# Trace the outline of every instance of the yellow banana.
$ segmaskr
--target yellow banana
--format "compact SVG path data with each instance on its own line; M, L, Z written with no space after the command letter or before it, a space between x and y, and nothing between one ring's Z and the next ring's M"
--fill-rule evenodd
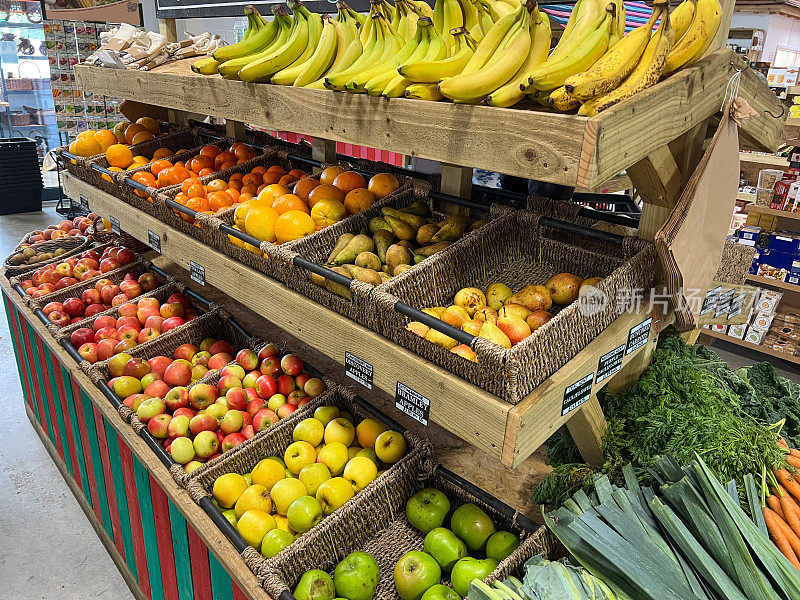
M531 44L527 58L508 83L500 87L489 95L484 102L491 106L506 107L514 105L523 99L524 95L520 88L520 84L527 81L528 74L545 61L551 44L551 27L548 15L539 11L537 6L531 14L530 32Z
M373 64L383 55L384 47L384 39L383 32L379 23L376 23L377 19L383 18L381 14L375 13L370 20L373 24L370 30L370 38L364 47L358 59L353 62L350 67L344 69L338 70L334 73L329 73L325 78L325 86L329 89L333 89L341 91L345 91L345 87L348 82L363 69L368 67ZM359 41L358 37L354 42Z
M374 21L372 17L380 13L380 4L371 1L370 10L362 24L358 34L363 47L367 46L374 33Z
M321 36L313 54L305 64L293 83L294 86L301 87L318 80L331 66L336 55L337 47L337 35L333 20L326 15L326 17Z
M493 22L500 20L503 17L513 12L517 8L499 0L480 0L483 2L491 17Z
M721 12L718 0L697 0L694 16L689 28L670 53L664 69L663 76L665 77L681 68L688 66L699 60L715 37L721 20Z
M658 17L658 13L654 11L647 23L633 30L603 56L590 68L586 71L570 77L565 80L566 89L570 94L581 100L587 100L593 97L605 94L617 87L633 70L639 61L650 39L653 27Z
M610 0L615 6L614 22L612 26L609 44L609 48L611 48L625 36L626 11L625 6L622 0Z
M676 43L679 42L690 26L694 16L696 0L684 0L670 13L670 21L675 34Z
M521 23L505 47L497 52L487 64L471 72L463 72L456 76L444 79L439 85L439 90L442 95L451 99L461 101L469 99L481 99L509 81L527 58L531 46L530 27L530 16L526 8L520 5L521 15L520 19ZM481 50L479 46L475 54Z
M407 87L404 94L406 98L422 100L428 100L432 101L441 100L442 97L437 88L436 84L430 84L416 83Z
M571 33L576 23L579 19L581 15L581 6L585 0L577 0L573 6L572 11L565 26L561 36L560 40L565 40Z
M312 57L320 41L323 26L320 14L311 12L307 15L308 27L308 40L305 48L302 54L288 66L274 74L269 82L279 85L292 85L300 74L305 68L306 64Z
M443 60L447 57L448 51L447 45L443 38L436 32L434 27L431 26L430 38L427 51L421 59L424 62L431 62ZM406 88L414 82L397 73L395 77L388 83L383 91L382 95L389 98L403 96Z
M269 56L276 50L284 45L288 39L293 27L293 20L282 7L275 7L273 11L275 15L275 20L279 25L279 31L272 43L262 50L253 54L239 58L226 61L219 66L219 72L224 78L233 79L238 79L238 72L243 68L252 62Z
M572 55L577 48L584 40L586 36L600 27L605 16L605 12L599 8L598 3L593 0L582 0L574 7L570 22L574 15L575 19L571 29L567 23L567 28L553 51L548 58L547 62L553 62Z
M464 27L464 16L461 10L461 6L457 0L444 0L443 7L443 23L444 31L443 36L452 49L455 47L455 39L452 33L453 29Z
M330 20L336 34L335 49L335 55L331 64L315 81L302 85L306 87L317 89L325 89L324 82L324 77L335 72L339 69L343 70L349 67L360 56L361 50L360 42L355 35L355 32L350 29L344 21ZM301 84L295 82L296 87Z
M650 40L637 66L624 82L618 87L607 94L588 101L581 106L579 113L588 116L592 116L657 83L664 69L674 38L674 34L667 13L667 0L656 1L656 9L660 9L661 21L659 27Z
M463 16L463 26L469 30L471 30L478 22L477 11L471 0L458 0L459 5Z
M438 34L443 36L445 32L443 28L444 18L444 0L435 0L432 19L435 29Z
M214 51L213 56L217 61L222 62L237 58L240 58L260 51L267 47L276 37L280 28L280 22L276 19L273 20L253 34L239 42L228 46L223 46Z
M285 44L266 57L253 61L241 69L238 74L239 79L249 82L266 81L277 72L293 63L304 51L308 43L309 33L309 23L302 11L293 8L295 12L293 18L293 30Z
M403 64L411 55L419 45L420 39L416 35L412 41L405 43L403 47L399 49L397 47L397 40L391 36L389 29L391 26L387 19L383 18L380 23L384 30L384 34L386 41L383 55L379 57L375 66L369 67L356 74L345 86L347 91L359 93L364 91L364 86L374 77L381 74L390 69L396 69L398 65Z
M607 50L614 9L613 3L607 7L606 14L602 23L596 30L592 31L576 49L572 55L554 62L549 60L532 71L529 75L527 84L523 84L525 93L531 90L549 91L564 85L566 78L589 69Z
M420 17L427 17L433 19L434 12L430 5L425 2L421 0L407 0L409 4L411 9Z
M205 75L210 75L218 73L218 69L221 63L213 58L211 55L195 62L191 64L191 69L193 72Z
M514 25L519 23L523 12L526 12L524 7L520 6L517 10L494 23L492 27L485 35L483 39L478 45L474 53L463 70L462 74L472 73L482 68L486 63L498 50L501 43Z
M416 62L423 59L429 49L430 41L429 30L433 28L430 19L424 18L418 22L418 27L414 37L398 54L396 59L383 64L382 69L374 74L363 87L364 91L369 95L380 96L389 83L394 79L399 76L396 70L397 67L408 62Z
M471 43L471 38L464 27L452 30L456 41L456 52L449 58L438 60L425 60L405 65L397 69L400 75L416 83L436 83L444 77L450 77L460 73L471 57L474 52L474 48Z
M569 93L563 85L551 92L547 98L547 104L552 108L560 112L569 112L578 109L581 105L581 101L577 98Z

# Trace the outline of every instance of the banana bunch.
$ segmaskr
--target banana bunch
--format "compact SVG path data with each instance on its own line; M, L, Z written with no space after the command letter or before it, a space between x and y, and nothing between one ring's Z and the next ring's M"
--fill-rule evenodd
M703 56L715 37L721 21L721 9L718 0L696 0L691 20L681 36L675 35L676 42L667 59L662 77L665 77L679 69L693 64ZM681 17L681 27L687 22L685 12ZM673 14L678 12L679 6Z
M219 73L218 68L225 61L238 56L243 56L252 52L249 48L257 47L261 42L265 45L273 40L277 32L277 24L273 25L274 21L268 23L254 6L247 6L244 11L248 21L248 26L241 41L233 45L220 47L208 57L198 60L191 65L192 72L208 75Z

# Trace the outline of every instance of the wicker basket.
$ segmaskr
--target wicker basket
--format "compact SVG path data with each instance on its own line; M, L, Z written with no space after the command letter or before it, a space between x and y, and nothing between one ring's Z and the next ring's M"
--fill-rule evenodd
M565 364L628 308L633 299L630 290L650 289L657 257L653 245L635 237L626 238L622 248L606 242L589 243L591 239L569 234L570 241L554 239L564 234L539 225L538 214L528 211L517 211L495 219L460 242L438 253L414 269L395 277L373 295L381 320L383 335L510 403L516 404L544 380ZM529 284L542 283L558 272L570 272L582 277L602 276L606 278L597 286L607 301L588 310L578 301L560 310L553 319L517 345L507 350L482 338L475 338L473 348L478 356L478 362L471 362L410 332L405 327L409 320L395 312L392 307L398 299L419 308L450 305L457 290L466 287L486 288L490 283L503 282L516 291Z
M49 264L57 264L68 258L89 248L90 242L89 237L65 237L57 240L41 242L35 246L37 252L50 252L59 249L65 249L64 253L52 259L32 264L14 265L10 263L10 259L20 252L16 251L4 260L5 273L8 278L32 271Z
M381 575L374 597L384 600L399 600L392 576L396 563L407 551L423 551L424 536L409 523L405 514L405 504L414 493L426 487L435 487L446 494L453 510L464 503L475 503L493 519L498 530L510 531L521 537L521 545L494 570L486 581L502 580L510 575L521 575L521 567L526 560L537 554L549 557L558 543L545 526L536 527L526 518L477 488L467 489L447 472L427 461L407 463L393 470L367 488L331 517L272 559L266 560L258 575L264 589L274 598L294 598L283 594L292 591L303 574L310 569L320 569L331 574L338 563L351 552L362 551L370 554L377 560ZM443 583L450 584L448 573L443 573Z
M151 248L138 240L128 233L123 231L121 236L109 229L105 229L102 217L97 216L90 227L87 231L95 242L103 245L103 247L110 245L124 246L132 250L138 254L143 254L151 251Z

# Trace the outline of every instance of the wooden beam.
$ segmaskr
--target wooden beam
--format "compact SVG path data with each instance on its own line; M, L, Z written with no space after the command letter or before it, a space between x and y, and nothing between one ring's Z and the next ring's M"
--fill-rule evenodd
M602 441L607 425L602 409L596 396L592 396L590 400L576 411L575 415L567 421L566 425L584 460L589 464L596 467L602 466L604 459L602 448Z
M165 36L168 43L178 42L176 26L176 20L172 18L168 18L166 19L158 19L159 33Z
M463 167L445 163L441 163L441 185L440 189L444 193L468 199L471 198L473 170L471 167ZM441 202L442 210L447 213L457 215L468 215L470 210L466 207L451 203Z
M628 167L627 172L633 184L645 202L652 205L671 208L675 206L682 187L682 174L672 154L667 146L663 146L648 156Z
M312 141L312 158L321 162L327 164L336 162L336 141L317 137L314 137Z

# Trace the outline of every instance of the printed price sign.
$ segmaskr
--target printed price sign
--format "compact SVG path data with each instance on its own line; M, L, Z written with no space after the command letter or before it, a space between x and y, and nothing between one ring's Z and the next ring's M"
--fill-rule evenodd
M427 426L430 415L430 400L402 383L398 381L396 388L396 408L410 416L420 423Z
M562 406L562 416L563 416L576 409L589 400L595 375L594 373L590 373L569 386L565 389Z
M345 375L369 389L373 389L373 365L363 360L357 356L345 350Z
M733 299L736 290L730 289L723 293L718 296L717 305L715 311L715 319L729 312L731 308L731 303Z
M626 345L623 344L616 348L601 356L598 363L595 382L598 384L612 376L621 369L622 364L625 353Z
M746 292L735 297L731 300L730 307L728 314L728 318L731 319L737 316L742 313L747 296Z
M652 318L648 318L640 324L633 327L629 330L626 353L626 355L644 346L648 342L652 322Z
M161 253L161 240L159 235L148 229L148 243L151 248L157 252Z
M113 232L118 235L121 235L121 231L120 224L118 219L112 216L109 216L109 220L111 227L112 232Z
M705 296L703 304L701 308L700 315L704 315L715 310L717 302L717 298L723 287L719 286L709 290Z
M81 206L85 209L89 211L89 202L87 197L83 195L79 196Z
M192 260L190 260L190 279L201 285L205 286L205 272L204 267Z

